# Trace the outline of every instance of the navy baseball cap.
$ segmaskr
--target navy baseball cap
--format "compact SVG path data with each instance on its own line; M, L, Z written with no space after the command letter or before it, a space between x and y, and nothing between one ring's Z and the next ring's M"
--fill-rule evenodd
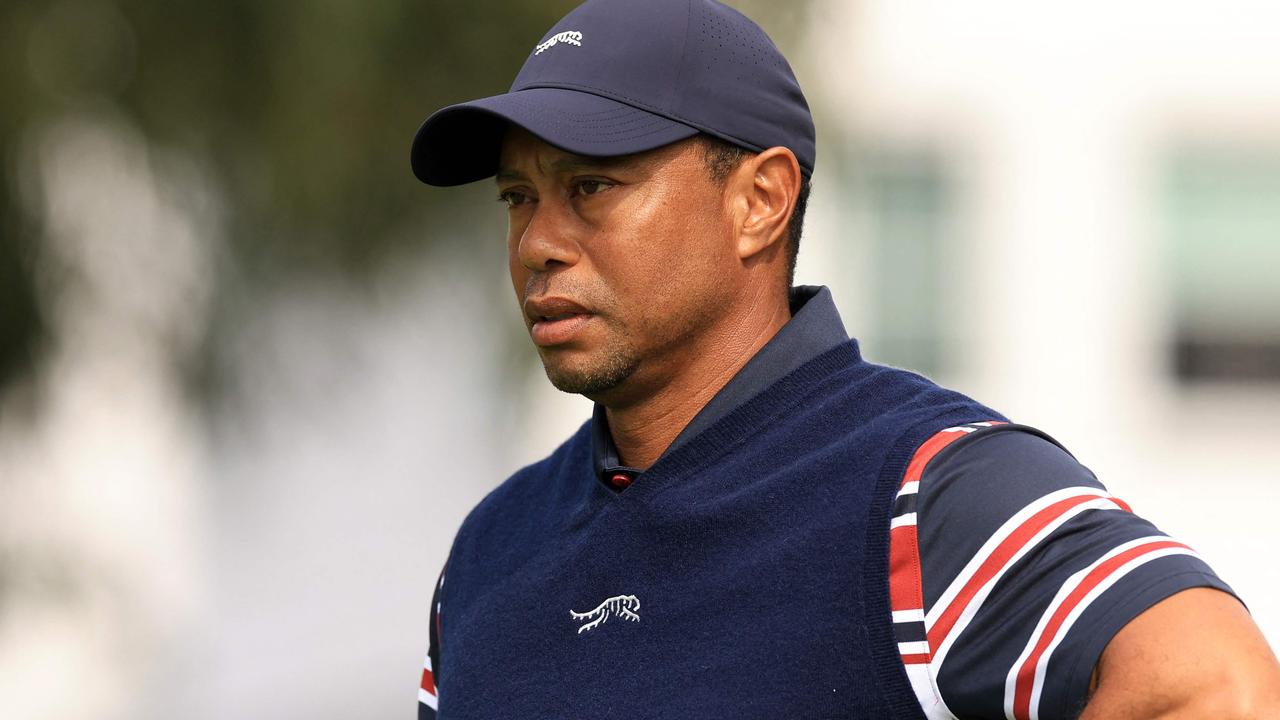
M615 156L653 149L703 132L755 152L784 145L795 154L806 177L813 173L816 149L815 131L809 107L786 59L760 27L739 12L713 0L588 0L565 16L533 48L508 93L446 107L432 114L418 130L411 148L413 173L427 185L456 186L495 175L503 134L509 122L566 151L585 156Z

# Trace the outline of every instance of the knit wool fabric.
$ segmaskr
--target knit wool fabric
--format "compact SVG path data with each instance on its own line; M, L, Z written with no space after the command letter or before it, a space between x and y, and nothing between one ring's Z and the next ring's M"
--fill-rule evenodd
M891 623L888 562L891 503L914 450L935 432L966 422L1007 419L984 405L909 371L864 361L853 338L799 367L663 457L620 493L607 488L594 476L589 421L548 457L517 472L486 497L468 516L454 540L440 593L439 659L435 674L441 720L488 720L506 718L924 718L902 665Z

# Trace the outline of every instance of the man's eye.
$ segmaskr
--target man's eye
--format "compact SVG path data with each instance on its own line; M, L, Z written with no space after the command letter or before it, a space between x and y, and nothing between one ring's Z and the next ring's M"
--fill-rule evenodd
M579 195L592 195L597 194L612 186L610 183L600 180L582 180L575 184Z
M505 202L511 209L528 202L529 198L523 193L517 191L510 190L499 193L497 198L499 202Z

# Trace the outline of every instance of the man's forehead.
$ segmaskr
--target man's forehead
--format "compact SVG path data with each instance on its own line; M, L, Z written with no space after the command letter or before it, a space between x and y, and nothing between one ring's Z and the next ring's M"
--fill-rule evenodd
M542 174L560 174L585 170L603 170L644 165L657 161L661 155L672 153L680 143L674 143L651 150L623 155L601 156L582 155L566 151L550 144L522 128L511 125L503 135L499 162L495 180L500 181L525 178L530 171Z

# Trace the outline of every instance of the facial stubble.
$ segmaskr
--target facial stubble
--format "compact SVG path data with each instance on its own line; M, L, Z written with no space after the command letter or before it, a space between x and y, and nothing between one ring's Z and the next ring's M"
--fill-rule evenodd
M640 337L649 338L648 344L638 344L630 326L613 325L615 333L600 350L588 357L571 362L555 356L556 350L539 350L545 372L552 385L561 391L591 397L616 388L630 378L647 361L689 353L692 349L705 346L700 340L720 316L715 309L720 303L704 297L702 301L689 304L689 309L660 317L646 317L640 321L640 327L634 328ZM665 298L656 298L654 305L671 307L678 304ZM687 356L681 364L690 362Z
M584 364L559 362L554 358L549 358L547 352L540 353L546 375L554 387L563 392L589 396L610 390L621 384L634 373L640 364L639 352L624 338L607 346Z

